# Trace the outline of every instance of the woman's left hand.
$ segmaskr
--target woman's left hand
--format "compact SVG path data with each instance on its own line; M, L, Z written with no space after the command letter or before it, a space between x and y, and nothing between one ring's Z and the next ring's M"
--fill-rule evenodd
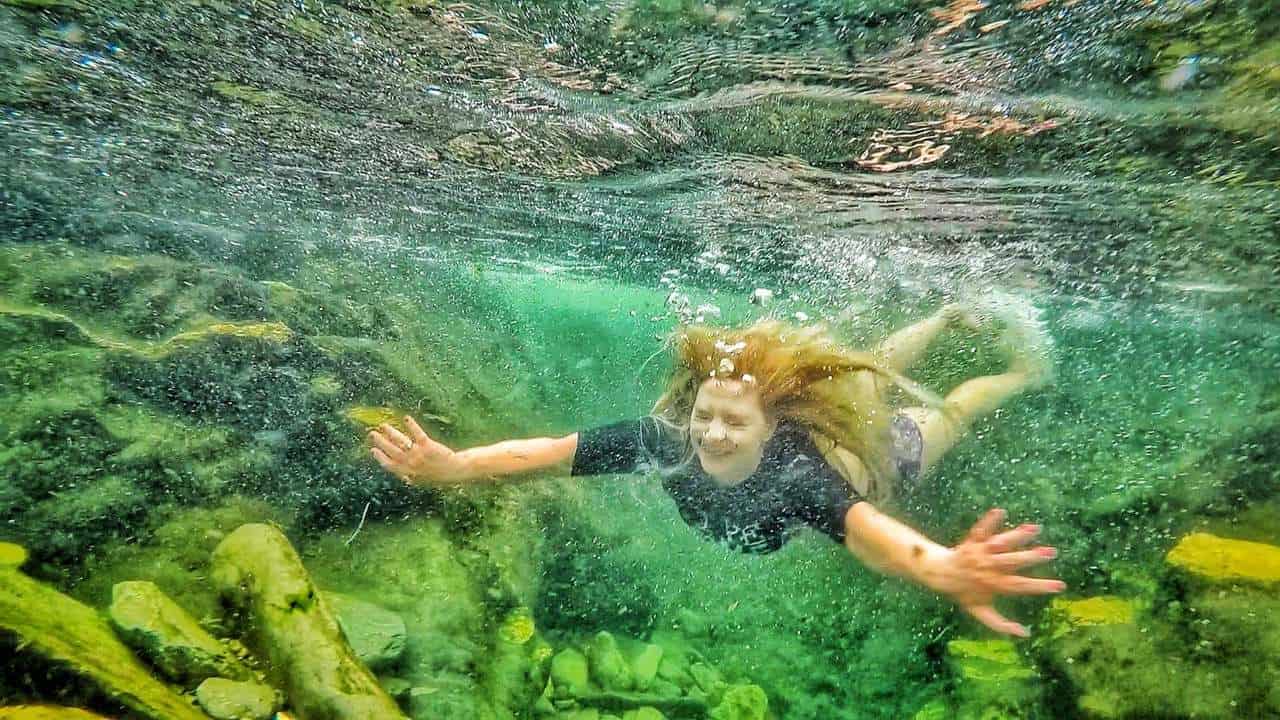
M998 632L1024 637L1030 634L1026 627L1001 615L993 605L995 598L1001 595L1037 595L1061 592L1067 587L1061 580L1026 577L1015 574L1018 570L1046 562L1056 557L1056 549L1046 546L1026 547L1040 532L1040 526L1027 524L998 533L1005 517L1004 510L992 509L975 524L961 543L934 558L925 574L925 583L934 590L949 597L980 622Z

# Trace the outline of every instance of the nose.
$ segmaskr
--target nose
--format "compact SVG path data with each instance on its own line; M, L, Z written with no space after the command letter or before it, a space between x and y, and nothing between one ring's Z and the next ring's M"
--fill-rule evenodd
M709 425L707 431L704 436L704 441L721 441L727 437L724 424L719 419L713 419Z

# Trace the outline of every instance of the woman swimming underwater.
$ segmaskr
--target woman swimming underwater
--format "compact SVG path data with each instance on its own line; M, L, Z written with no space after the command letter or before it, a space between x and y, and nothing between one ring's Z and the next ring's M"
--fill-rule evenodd
M767 319L743 328L682 327L673 332L674 371L650 415L560 437L520 439L455 451L429 437L412 418L406 418L407 434L386 423L370 433L373 455L382 466L412 485L445 485L504 480L546 470L582 475L625 473L655 467L684 520L704 534L745 552L770 552L781 547L795 528L810 525L837 541L866 565L910 580L948 597L979 621L998 632L1026 637L1028 628L1001 615L993 604L997 596L1049 594L1066 589L1060 580L1020 576L1017 571L1052 560L1057 554L1053 547L1031 546L1041 529L1029 523L1003 531L1004 511L989 510L955 547L942 546L877 509L898 485L921 481L977 420L1023 391L1043 385L1052 373L1047 353L1039 352L1034 331L1006 332L1011 359L1005 373L968 379L941 400L903 376L939 333L956 323L975 324L961 308L949 305L927 319L894 333L869 354L843 347L821 327L802 327ZM886 395L896 385L920 405L890 410Z

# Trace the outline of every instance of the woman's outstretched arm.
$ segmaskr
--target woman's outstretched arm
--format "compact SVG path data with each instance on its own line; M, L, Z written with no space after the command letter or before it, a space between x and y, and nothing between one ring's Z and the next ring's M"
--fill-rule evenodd
M387 470L411 485L441 485L475 483L488 480L497 482L546 470L570 471L578 443L578 433L558 438L534 438L505 441L490 445L455 451L429 437L412 417L406 417L407 434L386 423L370 432L373 457Z
M1020 569L1049 561L1057 555L1055 548L1042 546L1018 550L1037 537L1040 527L1033 525L1022 525L1004 532L998 532L1004 520L1004 511L993 509L976 523L962 542L951 549L937 544L911 528L880 512L869 503L860 501L846 513L846 547L864 563L882 572L906 578L950 598L976 619L997 632L1024 637L1030 634L1026 627L1001 615L993 605L998 595L1035 595L1061 592L1067 586L1059 580L1026 577L1015 574Z

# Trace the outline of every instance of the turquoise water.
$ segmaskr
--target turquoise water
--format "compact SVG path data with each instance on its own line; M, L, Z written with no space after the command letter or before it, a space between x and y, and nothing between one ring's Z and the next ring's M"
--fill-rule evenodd
M2 556L0 707L40 701L89 708L111 717L169 717L158 706L124 700L137 677L107 678L57 649L59 633L24 588L27 577L108 617L116 582L151 580L220 640L242 639L287 714L309 717L282 661L227 608L210 555L242 523L274 523L297 550L317 589L372 603L343 611L349 640L365 637L351 622L395 613L402 650L389 660L361 656L410 718L854 718L1280 718L1275 550L1280 351L1277 24L1269 2L952 2L553 2L89 3L10 1L0 8L0 539L8 558L22 548L21 577ZM1052 340L1058 380L984 418L924 483L884 509L942 543L955 543L986 508L1006 507L1013 522L1042 522L1068 602L1015 597L1000 607L1032 628L1030 640L1003 641L931 593L870 571L818 533L804 533L770 556L741 556L686 527L655 477L560 478L460 489L409 489L376 467L363 445L367 423L410 412L451 448L574 431L648 412L669 366L660 340L681 321L744 322L765 315L825 324L858 348L951 302L984 303L997 294L1035 305ZM1004 364L994 333L947 332L910 375L938 393ZM664 683L618 700L601 631L610 632L635 673L649 644L668 658ZM1198 532L1240 542L1198 570L1168 554ZM564 680L574 647L586 652L592 680L579 689ZM197 682L167 677L171 693L193 695ZM139 673L164 679L152 658Z

